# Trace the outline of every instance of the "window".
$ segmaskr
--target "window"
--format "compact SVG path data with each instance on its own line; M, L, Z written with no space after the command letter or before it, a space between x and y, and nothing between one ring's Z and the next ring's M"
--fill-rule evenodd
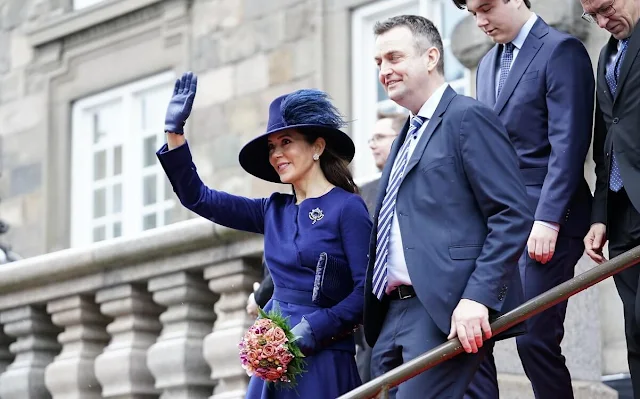
M106 0L73 0L73 10L78 10L90 7L101 2Z
M352 84L353 138L356 145L356 154L353 161L355 176L361 181L366 181L368 176L375 175L377 171L367 145L375 120L377 112L402 111L404 110L388 98L383 87L378 80L378 71L373 61L373 49L375 44L373 29L374 23L396 15L407 14L415 14L422 15L432 20L437 27L443 39L445 70L445 79L458 93L470 95L471 73L460 64L451 52L451 36L457 23L466 16L467 12L456 8L450 0L380 0L369 5L356 9L352 15Z
M173 222L172 213L176 206L172 189L155 155L155 151L164 143L163 122L167 104L172 92L174 73L165 73L117 88L77 101L72 108L72 141L71 246L75 247L123 236L127 236Z

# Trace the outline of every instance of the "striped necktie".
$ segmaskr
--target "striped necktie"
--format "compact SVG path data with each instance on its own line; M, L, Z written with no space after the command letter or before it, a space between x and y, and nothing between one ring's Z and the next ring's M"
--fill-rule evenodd
M624 39L620 41L620 48L613 63L607 68L605 76L606 81L610 89L611 95L615 98L622 61L626 52L628 44L628 39ZM612 191L617 192L621 190L623 186L622 178L614 151L612 151L612 156L609 181L609 186Z
M391 171L391 174L378 218L377 240L376 247L376 258L374 266L373 279L373 292L378 299L381 300L385 292L387 284L387 262L391 227L394 214L397 194L401 183L408 160L409 149L411 141L416 139L418 131L427 118L418 116L414 116L411 121L410 127L404 142L398 153L394 166Z

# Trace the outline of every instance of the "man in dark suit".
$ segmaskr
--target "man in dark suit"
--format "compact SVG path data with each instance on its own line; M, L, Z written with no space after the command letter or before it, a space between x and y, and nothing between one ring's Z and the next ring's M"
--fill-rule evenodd
M412 113L393 146L382 176L374 219L365 292L364 328L367 341L373 346L372 377L378 376L457 336L466 352L414 377L389 393L392 398L461 398L484 355L483 338L491 337L490 318L521 303L522 293L517 263L533 221L523 180L518 168L517 157L502 123L490 109L474 99L458 95L445 83L442 40L432 22L420 16L398 16L376 24L376 61L379 67L379 78L391 99Z
M474 15L477 24L496 44L483 58L478 66L476 93L478 100L493 108L506 127L519 159L519 164L527 189L530 204L535 213L535 220L527 242L527 250L520 258L520 271L523 281L525 300L531 299L573 277L576 264L584 252L581 242L589 228L589 218L592 196L584 175L584 163L591 141L594 81L591 61L583 44L576 38L552 28L530 10L530 0L453 0L457 7L465 8ZM517 337L517 348L526 374L531 382L536 398L573 398L571 379L560 345L564 335L566 301L533 317L526 322L527 334ZM489 350L487 356L469 389L469 397L487 399L498 399L497 374L492 354Z
M605 244L609 240L609 254L612 258L640 244L640 58L640 29L637 24L640 17L640 5L632 0L581 0L584 10L583 19L598 25L612 34L600 53L597 69L597 86L593 155L596 166L596 184L590 230L584 240L587 254L598 263L605 261L602 251ZM614 281L623 304L629 366L635 398L640 398L640 328L638 287L640 280L640 266L634 266L614 276Z
M379 171L382 171L387 160L391 149L391 145L404 125L406 120L406 115L401 113L378 113L378 118L374 126L372 136L368 142L375 164ZM361 327L356 334L356 360L360 376L364 384L371 379L370 371L371 355L371 348L366 342L363 329ZM364 200L370 214L373 216L377 197L379 193L379 177L378 177L364 184L359 187L361 196Z

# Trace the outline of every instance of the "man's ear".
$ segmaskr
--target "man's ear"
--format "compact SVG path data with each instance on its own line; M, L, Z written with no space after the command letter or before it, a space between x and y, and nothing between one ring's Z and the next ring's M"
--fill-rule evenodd
M439 51L435 46L433 46L428 49L425 54L425 58L426 66L427 70L430 72L436 69L441 56L442 56Z

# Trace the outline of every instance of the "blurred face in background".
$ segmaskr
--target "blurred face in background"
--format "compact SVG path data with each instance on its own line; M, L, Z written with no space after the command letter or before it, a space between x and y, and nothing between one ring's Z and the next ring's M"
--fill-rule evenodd
M372 136L368 143L372 153L376 167L380 170L383 168L388 158L392 144L398 133L393 127L393 118L381 118L375 123Z

